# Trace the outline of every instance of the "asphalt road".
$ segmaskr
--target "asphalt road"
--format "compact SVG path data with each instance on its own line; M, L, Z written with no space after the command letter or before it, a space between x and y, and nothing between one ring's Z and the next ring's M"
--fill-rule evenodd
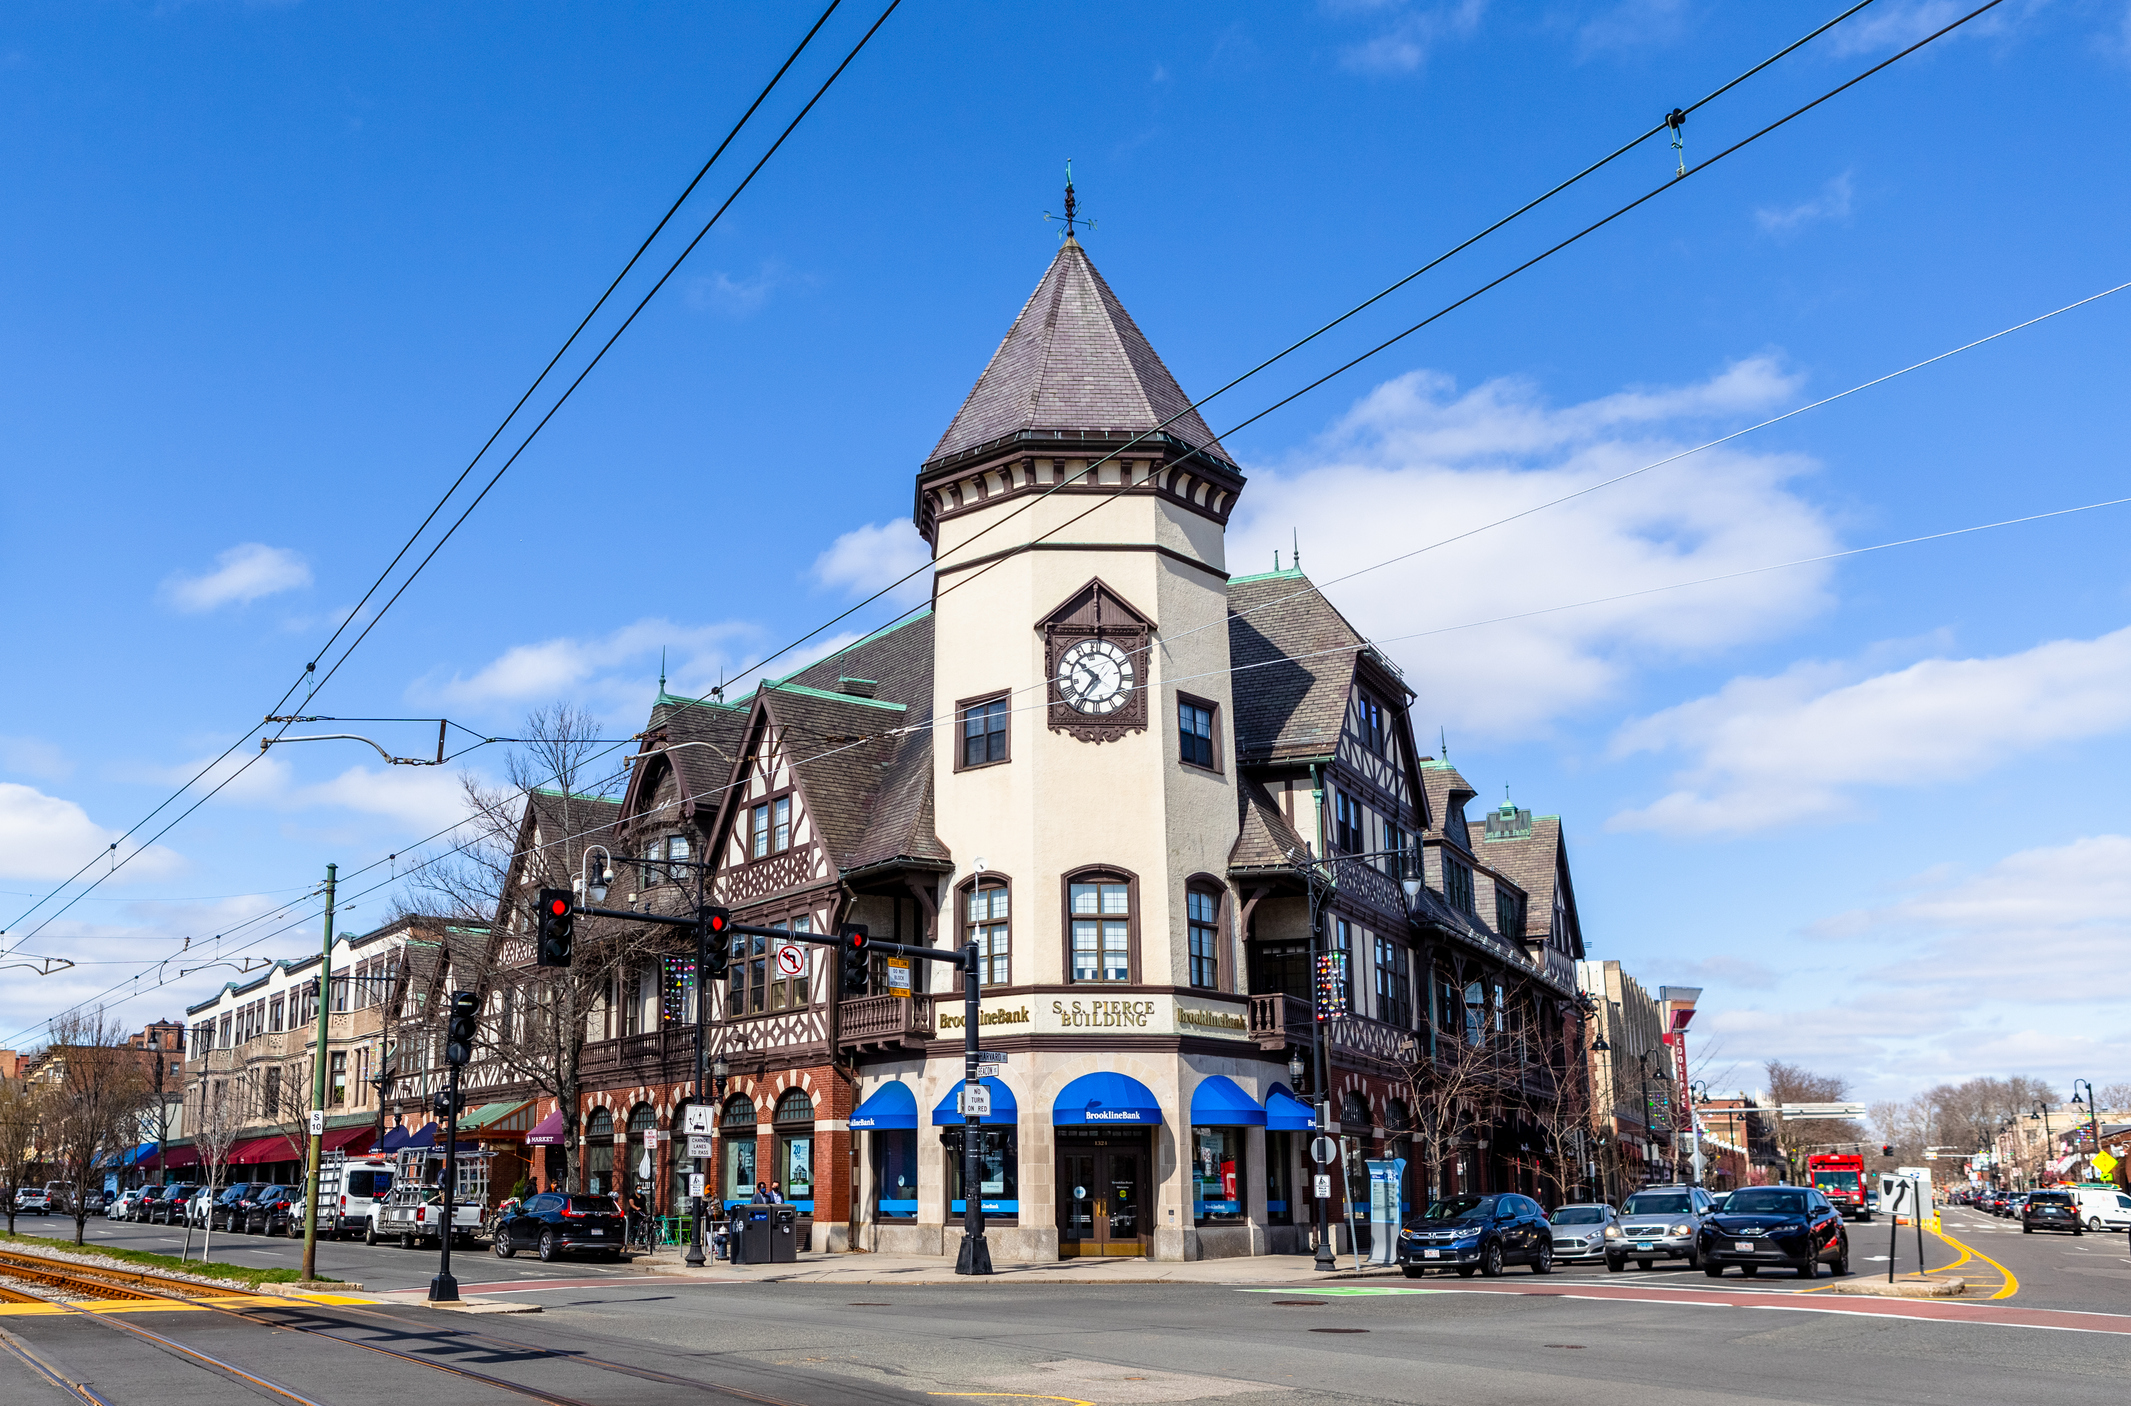
M136 1315L130 1321L329 1406L353 1406L406 1390L435 1403L526 1401L526 1396L461 1373L478 1372L577 1403L712 1400L786 1406L949 1406L956 1397L1011 1406L1017 1398L1122 1406L1208 1400L1243 1406L1339 1406L1358 1401L1485 1404L1568 1398L1592 1406L1730 1403L2118 1402L2131 1370L2131 1249L2123 1236L2021 1236L2017 1225L1951 1211L1945 1229L1973 1254L1960 1268L1993 1297L1928 1307L1940 1320L1871 1312L1912 1308L1830 1295L1831 1280L1708 1278L1682 1267L1616 1275L1581 1266L1541 1278L1516 1269L1500 1281L1432 1277L1269 1286L960 1284L943 1286L716 1283L639 1275L607 1266L536 1267L479 1253L454 1257L464 1282L544 1306L540 1315L463 1318L401 1301L379 1306L258 1308L271 1327L199 1312ZM115 1406L186 1406L261 1394L196 1361L87 1317L1 1317L5 1332ZM379 1289L418 1288L435 1269L435 1254L327 1243L319 1251L326 1272ZM0 1402L82 1406L0 1353ZM293 1263L296 1242L218 1236L217 1257ZM1889 1226L1852 1226L1857 1273L1885 1273ZM164 1228L91 1223L92 1237L154 1248ZM305 1327L409 1353L419 1364L296 1331ZM1964 1250L1927 1239L1928 1268L1958 1260ZM1915 1232L1900 1228L1898 1273L1915 1267Z

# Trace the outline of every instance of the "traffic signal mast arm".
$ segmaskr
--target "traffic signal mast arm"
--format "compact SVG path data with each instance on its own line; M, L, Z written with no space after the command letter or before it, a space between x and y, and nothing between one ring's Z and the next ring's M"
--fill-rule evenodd
M865 952L943 962L962 970L971 960L965 950L933 948L868 940ZM781 941L836 947L845 945L842 935L819 934L730 922L722 931L735 935L771 938ZM618 919L692 929L698 925L699 919L693 916L677 916L575 905L572 910L577 915Z

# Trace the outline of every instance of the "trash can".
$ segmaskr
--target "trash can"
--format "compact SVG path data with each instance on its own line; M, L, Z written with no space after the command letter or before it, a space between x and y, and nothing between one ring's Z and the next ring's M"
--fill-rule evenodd
M745 1264L749 1258L747 1242L747 1208L743 1205L731 1207L726 1230L727 1248L727 1258L731 1264Z
M798 1236L796 1231L797 1209L786 1204L769 1208L775 1211L769 1260L776 1263L791 1263L796 1262Z
M742 1258L749 1263L778 1263L775 1206L749 1204L742 1213L745 1218L741 1240ZM788 1252L781 1259L789 1261L793 1258Z

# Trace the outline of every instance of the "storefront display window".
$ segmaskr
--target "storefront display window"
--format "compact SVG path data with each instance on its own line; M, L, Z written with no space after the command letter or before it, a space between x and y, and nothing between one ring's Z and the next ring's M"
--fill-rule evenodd
M812 1163L813 1138L811 1134L787 1135L779 1137L778 1178L786 1201L809 1213L814 1210L814 1197Z
M878 1215L881 1220L915 1220L918 1212L917 1179L917 1132L913 1130L879 1131L872 1136L877 1162Z
M720 1194L726 1202L750 1202L754 1196L756 1180L756 1111L752 1100L744 1095L736 1095L728 1101L721 1120L720 1134L721 1156Z
M1018 1130L1009 1128L981 1128L977 1131L980 1172L979 1209L987 1215L1018 1216ZM942 1141L947 1153L947 1179L950 1213L958 1216L966 1211L963 1186L963 1139L966 1129L950 1127L942 1131Z
M1192 1132L1193 1150L1194 1224L1200 1226L1242 1223L1245 1217L1244 1134L1241 1128L1193 1127Z
M1293 1133L1273 1131L1266 1136L1267 1167L1266 1172L1267 1220L1268 1224L1289 1224L1294 1222L1293 1187Z

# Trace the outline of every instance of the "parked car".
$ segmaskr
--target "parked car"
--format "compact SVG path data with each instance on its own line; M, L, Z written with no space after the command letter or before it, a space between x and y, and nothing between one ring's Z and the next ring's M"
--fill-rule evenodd
M105 1211L107 1200L101 1189L91 1189L79 1197L80 1206L76 1205L76 1197L70 1192L63 1207L72 1215L78 1210L83 1215L100 1215Z
M2023 1234L2033 1234L2037 1229L2067 1231L2075 1235L2082 1235L2085 1229L2076 1199L2069 1190L2047 1189L2027 1194L2020 1216Z
M41 1188L24 1188L16 1193L15 1206L17 1213L49 1214L52 1209L52 1200L49 1192Z
M2131 1229L2131 1197L2114 1188L2079 1187L2072 1190L2087 1228L2095 1231L2124 1229Z
M565 1253L597 1250L617 1259L624 1257L625 1221L613 1197L602 1195L543 1193L531 1197L513 1213L498 1220L493 1248L499 1258L510 1258L522 1249L534 1249L542 1261L553 1261Z
M1821 1263L1829 1263L1837 1276L1849 1274L1849 1246L1843 1217L1823 1193L1808 1187L1773 1186L1743 1188L1733 1193L1724 1212L1708 1218L1698 1236L1699 1259L1708 1278L1720 1277L1728 1266L1737 1265L1746 1277L1755 1277L1763 1267L1788 1267L1806 1279L1817 1277Z
M1506 1193L1486 1196L1466 1195L1437 1202L1401 1232L1397 1257L1407 1277L1421 1278L1429 1268L1454 1269L1464 1278L1478 1272L1494 1278L1510 1263L1528 1264L1536 1275L1550 1273L1554 1260L1553 1233L1544 1210L1531 1198Z
M264 1183L240 1183L224 1189L211 1200L204 1214L204 1223L207 1229L220 1229L233 1232L241 1227L249 1209L245 1203L265 1189Z
M1712 1211L1713 1199L1699 1187L1678 1185L1646 1188L1631 1195L1620 1210L1620 1237L1611 1241L1606 1257L1608 1271L1622 1272L1631 1258L1641 1270L1649 1270L1658 1259L1686 1259L1690 1268L1699 1267L1699 1236L1705 1219Z
M204 1228L207 1223L209 1210L225 1189L198 1185L184 1202L181 1214L185 1223L196 1228Z
M1570 1263L1586 1260L1596 1262L1604 1258L1609 1240L1619 1239L1619 1222L1614 1206L1601 1203L1578 1203L1559 1207L1549 1215L1554 1256L1556 1263Z
M377 1244L376 1221L378 1209L387 1201L395 1175L393 1162L383 1157L352 1158L330 1153L320 1169L319 1234L341 1238L351 1233L363 1235L367 1244Z
M279 1184L266 1186L244 1203L244 1228L248 1233L270 1235L285 1232L292 1218L301 1230L302 1209L300 1188Z
M178 1225L186 1220L190 1202L201 1189L197 1183L172 1183L153 1201L146 1205L146 1220L152 1224Z
M124 1188L105 1211L107 1219L123 1221L134 1221L139 1204L144 1197L157 1189L153 1187Z

